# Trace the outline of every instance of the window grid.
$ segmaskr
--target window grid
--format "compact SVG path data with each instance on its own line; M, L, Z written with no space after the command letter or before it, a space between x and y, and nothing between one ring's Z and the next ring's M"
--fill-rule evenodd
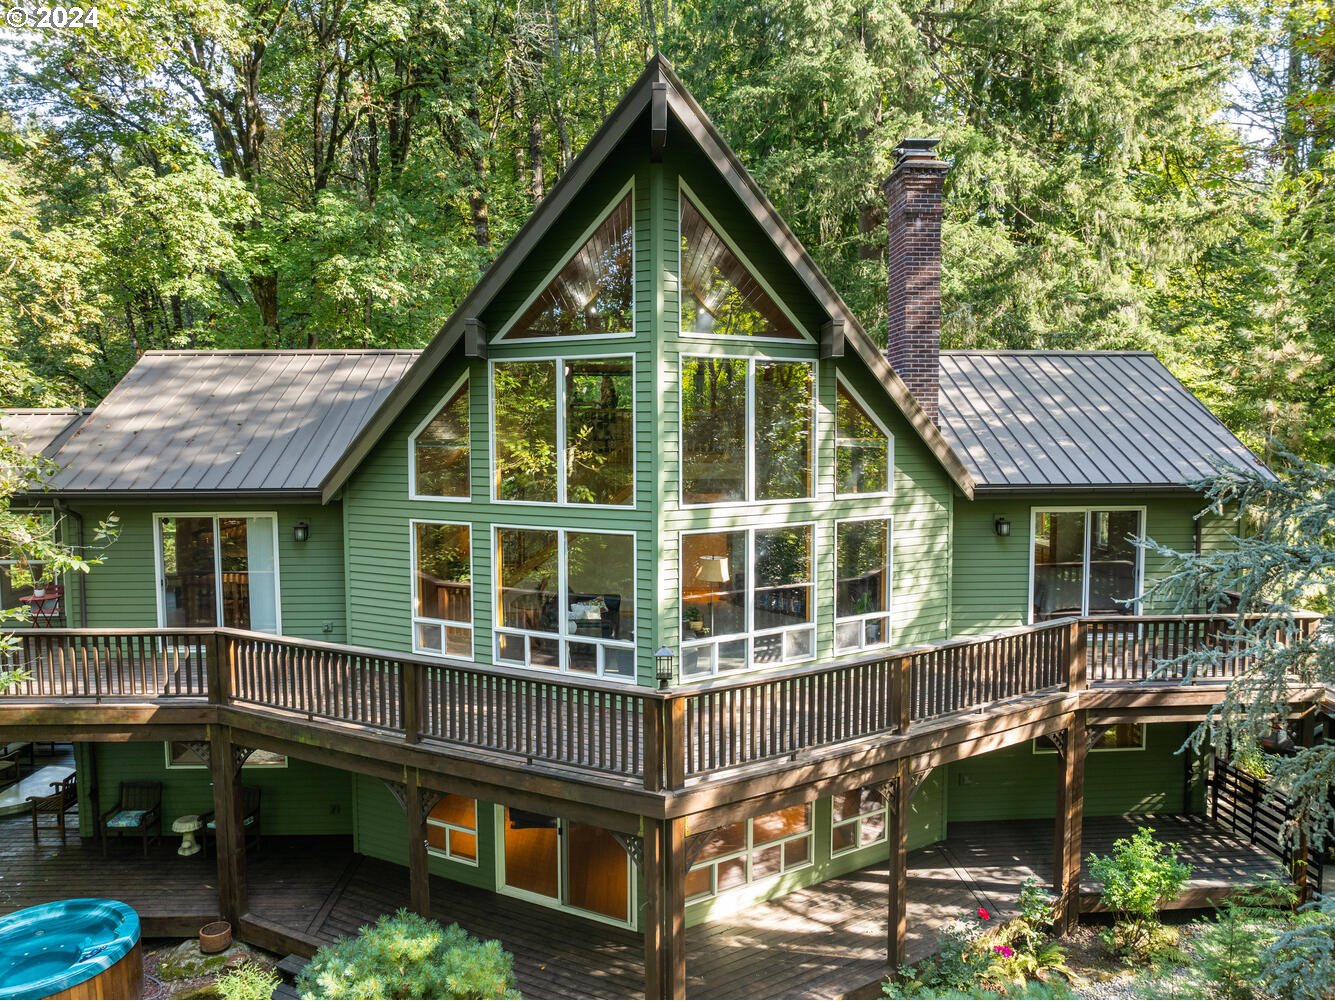
M862 523L885 522L885 559L883 567L883 609L845 616L835 615L835 649L837 653L888 646L892 641L893 627L892 611L893 599L893 537L892 518L859 518L838 520L835 524L835 604L838 609L839 567L839 538L846 526Z
M719 869L728 863L741 860L746 868L743 882L725 889L734 889L763 880L776 878L786 873L810 867L814 864L814 830L811 804L805 804L806 826L804 830L770 841L756 842L755 817L745 823L746 842L744 847L706 860L699 861L691 867L690 873L709 872L709 889L689 896L688 902L710 899L725 891L719 889ZM780 871L755 875L757 856L763 853L777 851L780 861ZM792 851L789 846L802 847L803 851Z
M428 835L427 853L432 855L475 867L479 866L477 847L477 803L473 800L473 815L474 821L472 827L459 823L440 819L432 815L427 815L426 827L444 832L444 847L432 844ZM460 850L455 849L454 840L457 835L461 840ZM471 854L463 847L471 843Z
M459 659L473 660L472 583L471 525L464 523L436 521L410 520L410 565L412 614L412 642L414 652L435 656L448 656ZM469 563L468 581L450 581L457 586L466 583L468 594L466 602L470 616L468 620L421 615L422 596L419 592L420 528L441 527L463 529ZM451 629L467 632L466 652L449 649L449 633ZM439 644L424 643L424 637L431 635L433 630L439 635Z

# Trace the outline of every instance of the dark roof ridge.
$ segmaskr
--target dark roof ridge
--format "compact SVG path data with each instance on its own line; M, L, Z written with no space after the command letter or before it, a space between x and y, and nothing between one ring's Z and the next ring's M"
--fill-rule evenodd
M421 354L421 348L369 348L291 349L225 348L223 349L153 349L143 352L143 356L165 357L226 356L263 356L286 355L292 356Z
M941 355L1045 356L1058 355L1091 356L1145 356L1158 358L1154 351L1143 349L1052 349L1035 348L1031 349L941 349Z

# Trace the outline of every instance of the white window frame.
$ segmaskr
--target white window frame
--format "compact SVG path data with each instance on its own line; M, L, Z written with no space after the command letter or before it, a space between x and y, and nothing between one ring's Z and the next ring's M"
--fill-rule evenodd
M861 500L890 498L894 496L895 475L894 456L894 436L876 412L866 403L864 398L845 380L841 374L836 374L836 383L834 423L835 454L834 477L837 499L850 499ZM838 456L840 444L838 415L839 397L840 391L848 394L886 437L887 487L886 491L845 493L839 492L838 475Z
M620 352L612 354L528 355L488 360L488 383L487 387L489 434L488 476L490 483L490 499L494 504L523 506L570 506L580 510L634 511L638 506L638 441L639 425L637 407L637 354L633 352ZM564 365L568 361L607 361L625 359L630 361L632 438L635 443L631 451L631 479L632 493L628 504L582 503L567 500L568 471ZM495 408L495 366L500 365L551 361L556 367L556 456L557 500L551 501L510 500L498 497L499 484L497 466L498 447Z
M472 442L473 434L471 409L472 405L472 387L470 381L470 372L466 371L444 395L440 403L430 413L410 434L408 440L408 495L410 500L419 501L454 503L466 503L472 500L472 467L473 453ZM468 385L469 447L469 474L468 478L469 494L464 496L451 496L424 494L419 494L416 489L416 443L419 436L440 413L461 388Z
M638 604L638 533L634 531L494 523L491 527L491 560L493 567L493 604L491 653L493 665L504 667L516 667L577 678L593 677L630 686L638 684L638 649L641 632ZM567 536L572 533L579 534L621 536L630 538L635 556L630 569L632 591L629 606L635 613L635 641L615 640L569 633L569 611ZM501 626L502 567L498 557L498 538L501 531L555 532L557 536L558 564L558 606L562 611L558 619L558 633L552 633ZM569 670L567 645L571 642L591 644L597 647L597 675ZM634 668L630 677L604 673L607 647L631 651ZM534 638L542 640L556 640L558 647L558 668L532 663L531 646ZM500 639L502 635L524 638L525 663L500 657Z
M703 353L684 351L678 355L677 391L678 395L678 497L682 509L706 509L747 505L768 505L797 503L815 500L817 489L817 456L819 432L818 415L820 369L818 360L798 357L778 357L737 354ZM747 363L746 376L745 476L746 498L734 501L688 502L685 498L684 416L685 410L681 380L686 360L712 360L743 361ZM756 499L756 429L755 410L756 388L756 364L805 364L811 368L812 383L808 477L808 495L801 497Z
M165 621L164 569L161 525L162 519L207 518L214 519L214 571L216 580L221 583L222 575L218 523L220 519L237 519L270 518L273 528L274 579L276 635L284 635L282 621L282 594L279 540L279 517L277 511L233 511L206 510L202 511L169 511L151 513L155 564L155 591L158 628L167 628ZM223 614L223 589L218 585L215 596L215 627L221 627Z
M569 862L566 829L571 822L568 818L552 815L557 822L558 857L557 862L557 897L549 897L507 883L505 865L506 805L498 803L494 805L495 859L495 884L498 893L539 904L560 911L581 916L597 922L621 928L635 929L638 910L638 879L630 855L626 853L627 875L627 919L622 921L605 914L576 907L565 902L569 879L568 868Z
M803 804L807 808L809 825L806 832L787 836L761 845L755 844L753 817L745 820L746 844L744 848L696 863L688 869L687 873L708 867L710 874L710 890L687 898L687 904L715 899L724 894L738 892L755 885L771 885L791 873L814 866L816 817L814 801ZM745 864L746 876L745 883L720 891L717 885L718 865L741 858ZM758 850L779 847L781 863L780 871L757 879L753 877L753 855ZM783 862L783 848L789 843L801 840L809 840L806 860L789 868Z
M410 560L411 616L412 648L415 654L450 660L474 661L476 648L476 628L473 621L467 623L419 615L418 575L417 570L418 561L416 531L418 525L428 525L467 528L469 533L470 616L476 620L476 595L473 541L474 526L470 522L423 519L410 519L408 533ZM471 639L469 656L446 653L443 647L439 651L423 648L418 643L417 627L419 623L440 626L442 630L442 644L444 644L446 628L465 628L469 630Z
M1084 538L1082 559L1081 616L1089 615L1089 571L1091 547L1092 513L1097 511L1112 512L1138 512L1141 535L1147 535L1147 505L1127 505L1101 504L1096 505L1035 505L1030 508L1029 521L1028 556L1029 578L1026 599L1026 622L1031 625L1035 624L1034 614L1035 550L1037 518L1042 513L1084 513ZM1135 602L1130 614L1138 615L1142 613L1141 596L1144 590L1144 550L1136 547Z
M683 634L679 641L679 660L684 671L686 651L710 646L710 671L681 676L684 684L734 675L753 670L766 670L814 661L819 658L817 625L818 615L818 579L817 524L814 520L749 526L722 526L715 528L681 531L678 538L678 557L681 561L686 537L696 535L719 535L741 533L746 536L746 562L747 584L745 606L746 632L688 641ZM755 630L755 532L804 527L810 531L811 548L809 564L810 569L811 617L807 623ZM755 663L755 639L804 631L811 632L811 653L809 657L787 658L761 666ZM718 645L722 642L732 643L741 640L746 641L746 663L744 667L728 671L719 671ZM684 585L685 577L679 565L678 608L683 614L686 602Z
M428 839L426 848L427 854L448 860L452 862L477 868L480 866L480 841L477 828L480 820L480 808L477 800L473 798L474 810L474 829L469 829L457 824L433 818L428 814L425 820L426 826L442 829L446 832L446 845L444 849L432 845ZM474 838L475 857L471 859L465 856L454 854L452 847L452 839L455 832ZM471 797L460 796L466 799Z
M680 269L681 225L682 214L680 206L681 199L688 199L728 248L737 258L790 322L799 335L799 339L765 336L744 337L726 334L702 333L679 329L679 334L684 337L732 343L753 343L795 345L803 343L812 344L816 343L806 325L800 321L765 278L762 273L739 248L727 231L704 205L702 199L697 195L684 178L678 177L679 198L675 252L677 256L678 295L681 295ZM680 325L680 301L677 308L677 320Z
M891 645L894 632L894 519L890 514L836 519L834 523L834 545L832 555L835 609L836 613L833 639L835 656L853 654L864 651L878 649ZM841 617L837 616L839 579L838 548L840 526L851 523L884 521L886 525L886 609L881 611ZM840 647L838 641L838 626L851 622L860 623L860 641L857 646ZM883 640L875 643L866 643L866 621L883 618L886 622Z
M889 826L889 802L882 797L880 806L875 809L863 812L851 817L840 820L835 818L832 799L830 818L830 852L831 858L843 856L884 843L887 839ZM863 825L865 821L879 816L883 821L880 836L874 840L863 843L862 838ZM836 848L834 842L834 833L836 828L852 827L854 832L853 841L849 847ZM859 791L865 787L857 787Z
M210 763L206 760L202 760L198 763L174 762L171 747L172 743L186 743L182 741L163 741L164 759L164 767L168 770L202 770L210 768ZM287 768L289 764L288 756L267 751L264 753L275 754L280 760L265 761L253 761L253 754L243 762L242 768L255 768L268 769Z
M634 270L637 259L637 225L635 184L633 176L602 209L552 269L547 273L491 339L495 343L503 342L510 345L581 342L588 340L604 340L631 339L635 337L637 305ZM538 337L526 337L504 340L509 333L562 269L568 264L629 192L631 196L632 275L631 280L631 331L595 334L557 335Z

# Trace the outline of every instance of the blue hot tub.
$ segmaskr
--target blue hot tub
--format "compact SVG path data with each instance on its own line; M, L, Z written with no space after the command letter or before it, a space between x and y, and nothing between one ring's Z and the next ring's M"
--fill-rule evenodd
M140 998L142 988L142 964L139 916L127 905L115 900L88 898L63 900L26 908L0 918L0 1000L40 998Z

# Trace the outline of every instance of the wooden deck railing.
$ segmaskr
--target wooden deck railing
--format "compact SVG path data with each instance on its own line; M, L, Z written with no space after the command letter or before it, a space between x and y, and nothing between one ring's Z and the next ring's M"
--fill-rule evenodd
M1185 615L1181 616L1094 616L1081 620L1086 634L1088 679L1091 684L1163 683L1168 684L1226 682L1255 666L1250 646L1236 642L1231 616ZM1273 621L1272 639L1278 640L1282 637L1283 621L1276 617L1259 617L1248 621L1252 627ZM1217 651L1219 655L1192 666L1190 679L1185 658L1194 651ZM1303 614L1297 617L1302 628L1315 628L1320 616Z
M22 668L30 676L3 699L198 700L362 727L413 743L425 741L645 786L649 790L679 788L689 780L863 740L907 734L915 728L1011 700L1090 686L1224 681L1251 666L1244 657L1230 655L1188 679L1162 666L1166 660L1228 641L1230 618L1202 616L1113 616L1049 621L1035 626L892 651L852 663L775 672L665 690L435 659L237 630L21 630L19 649L0 658L0 668Z

